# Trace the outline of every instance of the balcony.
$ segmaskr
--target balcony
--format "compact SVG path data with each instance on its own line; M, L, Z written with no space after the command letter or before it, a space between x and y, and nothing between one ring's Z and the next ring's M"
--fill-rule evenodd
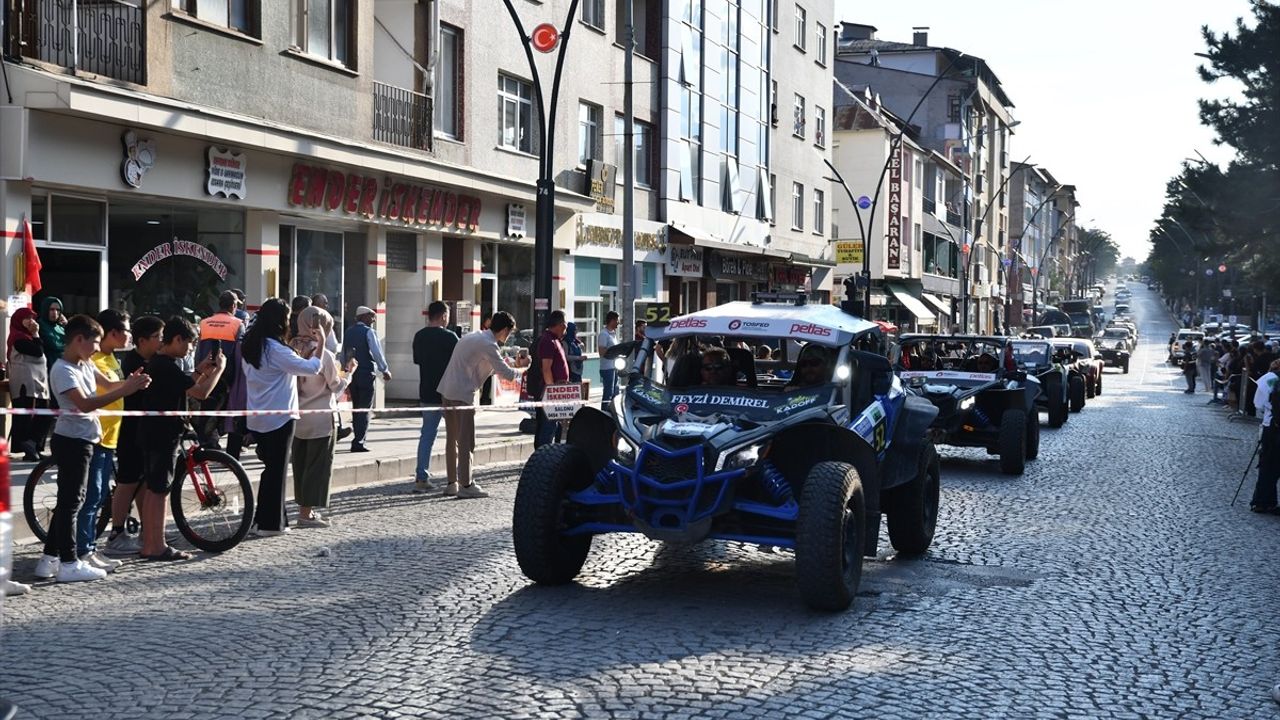
M146 38L145 11L136 3L123 0L7 0L5 4L6 26L3 49L7 56L29 58L78 72L91 73L117 80L138 84L146 84Z
M433 110L432 99L426 95L411 90L373 81L373 136L375 140L423 151L431 151L433 134Z
M923 212L930 215L936 215L936 202L934 198L924 197L922 201L923 203Z

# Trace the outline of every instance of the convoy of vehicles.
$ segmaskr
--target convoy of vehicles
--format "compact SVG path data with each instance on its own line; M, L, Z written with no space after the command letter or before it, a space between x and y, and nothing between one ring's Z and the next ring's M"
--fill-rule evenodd
M1049 341L1030 339L1026 339L1013 342L1014 359L1019 369L1036 377L1040 384L1040 391L1035 399L1036 410L1044 410L1047 415L1047 422L1051 428L1059 428L1068 420L1070 399L1068 395L1069 369L1056 359L1053 345Z

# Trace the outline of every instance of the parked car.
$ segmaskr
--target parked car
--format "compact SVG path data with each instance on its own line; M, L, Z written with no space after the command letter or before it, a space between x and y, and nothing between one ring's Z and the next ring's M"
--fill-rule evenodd
M812 607L834 611L848 607L858 590L863 555L875 555L882 513L894 548L903 555L924 554L933 540L940 498L939 456L925 432L938 413L932 404L906 391L893 372L883 327L828 305L806 305L799 298L792 303L733 302L675 318L640 342L621 343L605 354L623 372L625 387L604 411L585 405L572 418L565 443L541 447L526 461L516 492L512 530L516 559L525 576L543 585L569 582L581 571L595 535L635 531L657 540L689 544L713 537L794 549L796 578L801 597ZM727 336L779 348L782 359L756 362L751 351L727 346L733 380L704 386L703 347L722 343ZM665 362L651 362L655 341L672 340ZM726 372L725 366L712 364L709 373Z
M1060 352L1069 352L1070 356L1061 356L1060 360L1079 373L1083 377L1085 384L1085 398L1092 398L1102 393L1102 377L1104 364L1092 340L1082 339L1074 339L1068 343L1055 341L1055 348Z
M1248 337L1253 334L1253 330L1250 326L1238 323L1234 324L1227 322L1212 322L1201 325L1200 329L1206 337L1229 336L1233 335L1238 338Z
M1203 341L1205 336L1203 332L1197 329L1182 328L1178 330L1171 336L1169 341L1167 362L1172 365L1179 365L1183 357L1185 343L1189 341L1193 344L1192 351L1198 350L1199 344Z
M1040 391L1035 399L1036 409L1046 411L1048 424L1052 428L1059 428L1067 421L1069 414L1069 399L1068 395L1069 369L1055 358L1054 346L1049 341L1035 340L1018 340L1012 343L1015 363L1020 370L1037 378L1040 385Z
M1027 461L1038 457L1039 427L1034 402L1040 391L1039 382L1016 366L1011 338L994 336L956 335L906 335L900 339L903 357L925 357L925 362L907 367L900 364L898 375L912 393L924 398L938 408L938 415L929 429L929 437L936 444L983 448L990 454L999 456L1001 472L1021 476Z

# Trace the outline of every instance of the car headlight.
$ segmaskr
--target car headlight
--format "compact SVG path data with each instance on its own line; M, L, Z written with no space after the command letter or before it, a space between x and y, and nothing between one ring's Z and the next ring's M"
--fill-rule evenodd
M631 465L635 463L637 452L637 446L626 436L619 432L615 434L615 457L620 464Z
M716 470L731 470L750 467L756 464L763 455L767 454L768 443L760 442L722 454Z
M975 405L975 397L969 397L962 400L959 404L959 410L967 410Z

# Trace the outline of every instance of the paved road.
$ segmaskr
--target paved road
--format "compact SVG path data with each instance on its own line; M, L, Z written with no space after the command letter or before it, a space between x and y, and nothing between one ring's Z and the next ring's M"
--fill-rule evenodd
M1257 428L1228 422L1199 395L1182 395L1180 377L1161 362L1169 325L1152 295L1137 289L1135 297L1145 336L1130 375L1107 372L1104 394L1059 431L1045 430L1040 458L1023 478L1007 478L980 452L944 450L944 506L936 546L925 560L907 563L885 556L867 564L862 592L850 612L834 615L806 611L793 590L791 557L731 543L671 550L632 536L598 538L580 584L561 588L532 588L517 571L510 548L509 523L516 467L489 468L482 480L495 496L483 501L423 500L396 486L365 487L339 496L337 527L248 542L232 552L178 566L132 563L104 583L39 587L31 596L6 602L0 692L41 718L97 715L157 718L628 717L821 717L1273 718L1280 714L1267 693L1280 674L1276 602L1280 585L1280 520L1228 506ZM29 551L19 557L17 577L28 575L36 557Z

